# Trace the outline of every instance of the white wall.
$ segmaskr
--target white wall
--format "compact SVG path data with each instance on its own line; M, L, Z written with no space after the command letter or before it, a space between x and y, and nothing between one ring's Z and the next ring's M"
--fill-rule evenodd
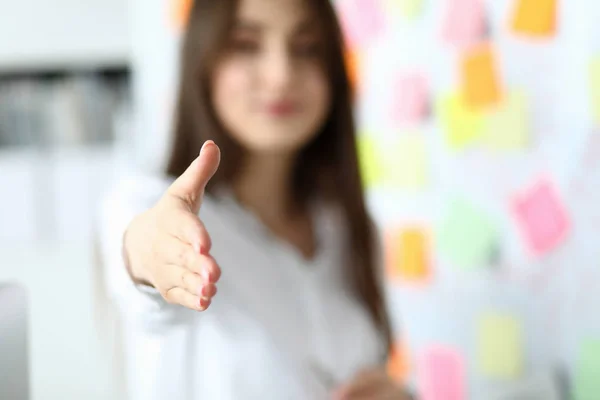
M130 46L127 2L123 0L22 0L18 1L0 0L0 71L5 70L21 71L25 68L39 69L43 67L86 66L122 64L129 59Z

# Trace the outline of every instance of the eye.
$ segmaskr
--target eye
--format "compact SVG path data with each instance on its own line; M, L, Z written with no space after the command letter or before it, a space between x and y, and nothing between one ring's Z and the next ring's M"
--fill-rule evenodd
M320 39L316 38L308 35L299 37L292 43L292 50L295 55L302 57L314 57L320 55L321 47Z
M229 41L228 47L231 52L245 54L252 54L256 52L260 49L260 45L259 41L252 38L246 37L239 37L233 36Z

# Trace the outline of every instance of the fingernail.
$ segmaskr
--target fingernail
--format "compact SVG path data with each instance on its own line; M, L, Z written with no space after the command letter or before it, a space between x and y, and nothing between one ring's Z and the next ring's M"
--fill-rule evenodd
M203 297L207 297L208 291L207 286L202 286L200 292L200 296Z
M202 298L199 300L200 308L205 309L210 305L210 300Z
M210 282L210 277L211 279L210 273L205 269L206 270L202 270L202 276L204 279L206 283Z
M205 247L203 246L199 246L199 248L198 253L202 255L207 255L207 252Z
M201 151L208 145L214 143L212 140L208 140L206 141L205 141L201 149Z

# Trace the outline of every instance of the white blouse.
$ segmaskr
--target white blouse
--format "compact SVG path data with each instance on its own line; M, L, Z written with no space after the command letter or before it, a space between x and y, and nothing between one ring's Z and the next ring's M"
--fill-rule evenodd
M360 369L383 365L384 347L367 313L345 284L342 239L344 234L342 219L330 208L318 206L313 213L319 248L315 257L307 262L294 247L273 236L256 217L242 207L229 194L217 197L206 196L200 214L212 239L212 254L223 270L216 294L208 311L201 313L166 303L154 289L134 284L128 276L121 257L121 240L125 229L134 216L154 205L172 181L166 179L138 175L122 180L102 201L99 235L107 293L119 310L123 321L123 352L128 400L257 399L329 399L334 388L349 381Z

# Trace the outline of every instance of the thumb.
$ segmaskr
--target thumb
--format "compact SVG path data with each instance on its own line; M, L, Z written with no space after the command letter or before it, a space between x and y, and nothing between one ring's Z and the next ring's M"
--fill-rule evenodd
M170 195L178 198L186 203L190 208L196 212L199 210L204 192L206 186L217 170L220 162L220 148L211 140L205 142L200 151L199 155L190 165L187 169L170 187L167 192Z

